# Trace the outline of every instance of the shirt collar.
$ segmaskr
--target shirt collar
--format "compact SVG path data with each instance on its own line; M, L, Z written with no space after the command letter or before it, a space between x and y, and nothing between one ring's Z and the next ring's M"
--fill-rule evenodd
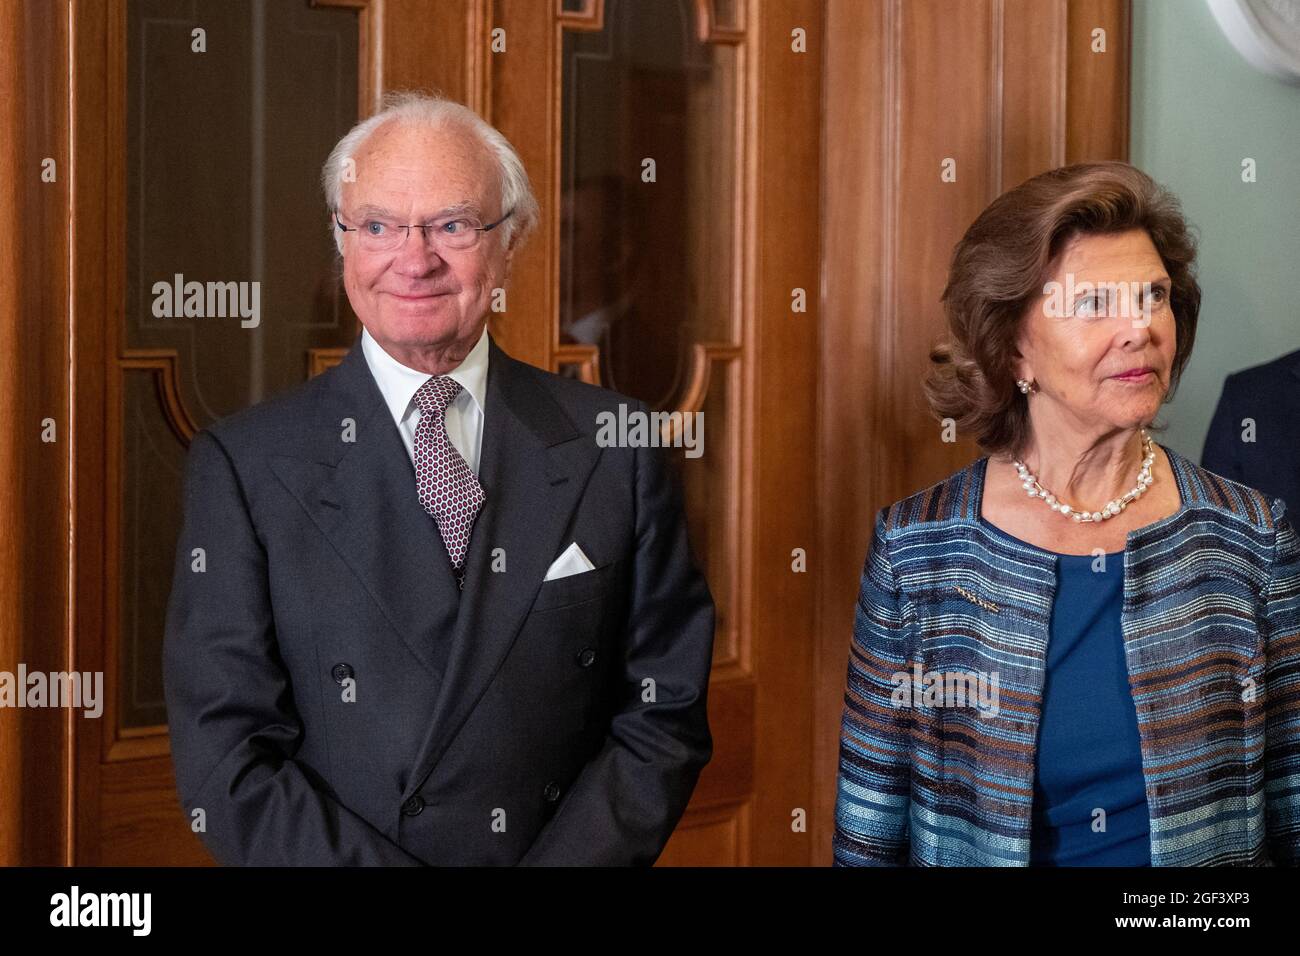
M406 416L418 389L433 376L400 363L387 352L363 327L361 336L363 353L372 374L396 423L400 424ZM446 375L461 385L464 391L470 395L482 414L485 410L486 386L489 351L486 322L479 338L463 362Z

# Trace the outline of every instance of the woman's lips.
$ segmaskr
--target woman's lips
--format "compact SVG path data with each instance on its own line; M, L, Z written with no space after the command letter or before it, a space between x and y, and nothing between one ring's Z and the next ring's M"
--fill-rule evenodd
M1155 374L1151 369L1144 370L1127 373L1120 375L1112 376L1115 380L1130 382L1143 381Z

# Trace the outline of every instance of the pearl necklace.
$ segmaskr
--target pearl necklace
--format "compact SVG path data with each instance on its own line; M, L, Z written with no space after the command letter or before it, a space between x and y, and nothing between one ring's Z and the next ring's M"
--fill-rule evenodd
M1130 503L1142 495L1154 481L1151 468L1155 455L1151 439L1143 428L1141 432L1144 451L1144 458L1135 487L1119 498L1113 499L1099 512L1079 511L1060 501L1043 487L1022 461L1018 460L1014 462L1023 486L1030 498L1042 498L1051 509L1078 522L1095 522L1105 520L1120 514Z

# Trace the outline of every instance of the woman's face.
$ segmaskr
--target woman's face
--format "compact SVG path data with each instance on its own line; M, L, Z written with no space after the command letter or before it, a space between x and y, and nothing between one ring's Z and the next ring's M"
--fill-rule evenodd
M1017 378L1037 382L1037 391L1028 396L1031 419L1039 436L1066 427L1088 435L1145 425L1154 418L1168 389L1176 342L1175 320L1169 304L1171 281L1146 230L1136 229L1119 234L1080 235L1066 245L1056 259L1055 273L1025 317L1018 344L1021 357L1016 362Z

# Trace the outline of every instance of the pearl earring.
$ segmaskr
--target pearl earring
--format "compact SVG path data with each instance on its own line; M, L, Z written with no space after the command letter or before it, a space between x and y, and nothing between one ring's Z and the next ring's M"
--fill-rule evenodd
M1027 381L1020 379L1018 379L1016 383L1020 391L1024 394L1029 394L1036 390L1034 385Z

